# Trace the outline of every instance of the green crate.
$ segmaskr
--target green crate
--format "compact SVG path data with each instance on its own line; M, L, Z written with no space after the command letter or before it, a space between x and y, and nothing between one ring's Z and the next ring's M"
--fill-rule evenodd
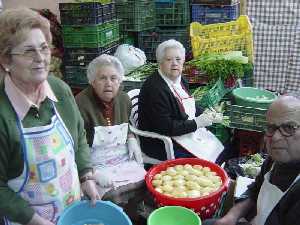
M190 8L189 1L185 0L174 0L176 1L168 2L156 2L155 4L156 16L156 25L160 27L167 26L173 26L171 27L178 26L186 26L190 24Z
M122 82L122 85L123 91L127 92L134 89L140 89L142 87L143 83L143 81L131 81L127 80L126 82L126 80Z
M73 66L66 66L64 70L64 73L63 80L71 86L81 87L83 88L87 86L88 84L88 80L86 74L87 67Z
M222 143L226 143L229 139L230 137L230 133L229 128L228 128L221 124L214 124L211 126L207 127L209 131L211 131Z
M230 122L230 126L231 128L235 128L254 131L264 132L267 124L266 117L267 109L255 108L228 104L227 106L226 104L225 115L229 115Z
M223 82L220 78L214 85L210 87L211 86L205 87L208 89L207 92L202 95L201 98L195 98L196 104L197 105L198 105L205 108L208 107L212 107L219 103L220 101L228 91L229 90L225 89Z
M122 32L127 31L136 31L134 32L141 31L155 28L155 17L156 19L155 10L155 4L153 0L127 0L129 1L121 2L117 2L116 5L116 14L118 19L120 19L120 28Z
M107 22L103 24L95 25L74 26L68 25L63 25L63 35L64 47L71 48L76 48L80 47L81 48L85 47L90 48L95 48L102 47L118 40L119 40L119 25L117 20Z

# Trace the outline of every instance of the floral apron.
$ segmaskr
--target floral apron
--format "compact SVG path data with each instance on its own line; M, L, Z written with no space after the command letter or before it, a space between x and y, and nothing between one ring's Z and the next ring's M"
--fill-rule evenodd
M76 200L80 200L80 186L74 152L74 142L68 130L59 115L53 103L52 103L54 114L49 125L38 127L24 128L20 120L18 120L18 127L21 133L21 140L24 165L23 173L18 177L8 181L8 186L21 196L24 199L29 202L29 205L42 217L56 224L56 222L61 212L69 205ZM18 223L14 223L5 218L5 224L14 225L18 225Z
M135 183L143 180L146 173L142 165L140 165L135 161L129 159L129 154L127 144L128 127L128 123L123 123L123 124L111 126L98 126L94 128L95 132L91 152L92 161L94 168L98 169L102 171L106 174L111 177L115 188L129 184ZM101 188L98 190L101 196L113 188Z

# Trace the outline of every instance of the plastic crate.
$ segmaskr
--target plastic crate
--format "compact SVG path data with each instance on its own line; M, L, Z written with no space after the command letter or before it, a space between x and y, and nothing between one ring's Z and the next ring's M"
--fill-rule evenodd
M112 0L75 0L75 2L85 3L90 2L95 2L103 4L107 4L112 2Z
M234 132L234 137L237 142L239 151L239 156L247 156L255 154L264 150L264 133L260 132L252 131L240 130L236 130L235 134Z
M229 128L226 127L221 124L214 124L211 126L207 127L209 131L211 131L222 143L226 143L229 140L230 136Z
M87 86L88 84L88 80L86 74L87 67L73 66L65 66L63 80L71 86L81 87L83 88Z
M186 28L170 29L162 29L156 28L158 29L140 32L136 35L138 35L138 47L144 51L147 58L147 60L153 61L157 60L155 54L157 46L162 42L170 39L174 39L182 43L186 49L187 53L190 48L190 44L189 39L188 32Z
M118 40L119 40L119 29L118 20L113 21L98 25L87 25L81 26L79 25L75 26L67 25L63 25L63 39L65 48L78 48L76 47L97 48L102 47Z
M249 62L253 62L253 44L252 29L248 16L242 15L235 21L224 23L211 24L207 25L202 25L197 22L192 22L190 25L190 31L191 41L193 56L197 57L204 54L218 52L216 53L231 51L235 50L244 52L242 53L249 58Z
M167 26L173 26L171 27L178 26L187 26L190 22L190 8L189 1L183 0L175 0L177 1L167 2L156 2L155 4L156 16L156 25L160 27Z
M61 22L64 25L75 25L94 24L98 24L110 21L116 18L115 8L115 4L113 3L107 4L103 4L95 2L90 2L86 3L59 3L60 14Z
M222 5L231 5L239 2L239 0L192 0L192 2L191 0L192 4L207 4Z
M240 5L241 4L238 3L231 5L213 5L193 4L191 5L192 17L192 21L201 23L202 24L222 23L227 22L234 20L238 18L240 13Z
M229 104L226 106L226 110L225 114L229 116L230 120L230 126L231 128L235 128L254 131L264 132L267 124L266 117L267 109L255 108Z
M228 90L225 89L223 82L220 78L212 87L205 87L208 89L198 100L197 98L195 99L196 105L198 105L205 108L207 107L214 106L220 102L220 101L228 91Z
M143 81L134 81L124 80L122 83L123 91L127 92L134 89L141 89L142 85L143 85Z
M207 85L209 82L209 77L204 73L203 73L194 67L190 65L185 65L183 70L182 74L185 79L190 84Z
M63 61L65 66L87 66L92 60L100 55L105 53L108 54L113 54L119 44L117 41L113 43L103 47L95 48L65 48L64 50L64 54Z
M120 19L120 28L122 32L125 31L136 31L134 32L141 31L155 28L155 4L153 0L129 0L127 1L121 2L117 2L116 5L116 10L118 19Z

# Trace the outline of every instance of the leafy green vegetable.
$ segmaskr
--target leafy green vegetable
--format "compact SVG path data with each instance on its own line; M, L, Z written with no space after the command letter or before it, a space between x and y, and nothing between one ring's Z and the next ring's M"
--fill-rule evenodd
M242 52L238 51L234 51L226 53L216 53L206 54L196 58L186 63L188 65L194 66L197 69L203 72L209 76L211 82L215 82L220 77L224 81L233 76L236 78L241 78L244 76L245 70L249 71L253 66L252 64L248 63L248 58L243 56L242 57Z
M128 74L126 75L125 80L138 81L142 81L146 79L149 76L155 72L155 69L156 71L158 67L157 63L148 63L139 67L132 71Z

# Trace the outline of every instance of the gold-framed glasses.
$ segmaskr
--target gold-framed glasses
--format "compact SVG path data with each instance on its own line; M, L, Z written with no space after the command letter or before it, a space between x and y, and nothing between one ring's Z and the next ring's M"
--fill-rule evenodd
M46 45L39 48L29 48L19 52L12 52L9 54L14 55L18 55L31 59L36 59L36 57L40 54L47 56L50 55L51 51L50 47L47 45Z
M296 132L296 131L300 126L300 125L299 125L292 123L286 123L278 126L279 125L272 124L268 124L265 131L265 135L268 137L272 137L275 133L278 129L280 133L280 134L285 137L289 137L293 136Z

